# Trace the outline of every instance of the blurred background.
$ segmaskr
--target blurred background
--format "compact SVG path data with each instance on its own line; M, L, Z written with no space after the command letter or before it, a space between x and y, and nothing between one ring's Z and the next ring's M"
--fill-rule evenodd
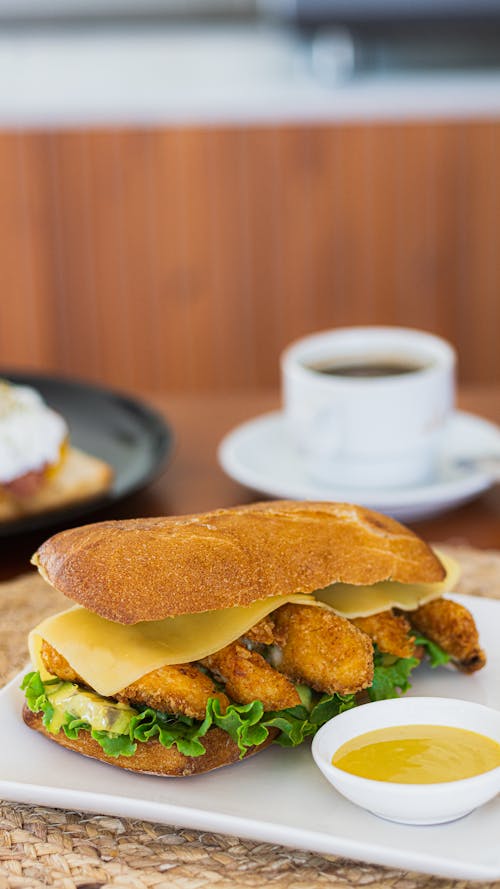
M278 382L278 354L286 343L313 330L340 325L384 323L420 327L446 336L459 348L461 381L473 383L500 381L500 326L498 217L500 189L500 0L110 0L0 0L0 356L3 367L54 371L125 388L175 392L197 392L270 386Z

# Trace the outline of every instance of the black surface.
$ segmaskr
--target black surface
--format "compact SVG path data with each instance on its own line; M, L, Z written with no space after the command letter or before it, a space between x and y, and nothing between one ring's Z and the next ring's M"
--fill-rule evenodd
M48 404L64 417L69 427L71 444L109 463L114 471L114 479L110 489L105 495L64 508L0 524L0 536L31 531L44 527L55 527L113 503L143 488L159 473L171 450L173 441L172 431L162 417L146 404L127 395L94 385L72 380L32 373L23 373L0 370L0 377L12 382L31 386L39 392Z
M396 23L404 21L409 22L432 22L439 21L450 24L461 22L470 24L483 22L496 23L500 20L500 0L292 0L274 0L272 7L282 13L288 13L291 18L303 23L349 23L356 22L369 24L375 22Z

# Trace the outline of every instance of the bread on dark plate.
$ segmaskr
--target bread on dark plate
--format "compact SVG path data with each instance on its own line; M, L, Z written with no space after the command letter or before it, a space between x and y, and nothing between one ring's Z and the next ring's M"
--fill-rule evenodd
M105 462L72 446L67 425L63 417L47 405L36 390L31 387L12 384L0 379L0 523L8 523L27 516L51 511L84 500L99 496L109 490L113 477L112 468Z

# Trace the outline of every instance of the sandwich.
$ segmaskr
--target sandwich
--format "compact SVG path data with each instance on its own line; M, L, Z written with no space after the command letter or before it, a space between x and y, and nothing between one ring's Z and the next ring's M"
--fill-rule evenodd
M43 544L32 559L45 580L72 601L72 608L43 621L28 636L34 669L22 682L26 697L23 716L27 725L63 747L125 769L167 776L199 774L253 755L272 743L292 748L314 734L325 721L357 704L395 696L409 689L411 672L426 658L435 666L448 663L467 673L480 669L486 663L473 618L466 608L442 596L457 583L457 567L396 521L364 508L342 503L271 501L196 515L96 523L58 533Z
M113 471L107 463L72 446L67 425L63 417L47 405L37 391L31 387L12 384L0 379L0 523L60 508L79 501L99 496L106 492L112 483Z

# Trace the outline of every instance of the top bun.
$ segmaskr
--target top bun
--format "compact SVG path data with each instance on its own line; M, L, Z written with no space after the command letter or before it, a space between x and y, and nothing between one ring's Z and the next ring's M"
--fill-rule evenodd
M60 592L95 613L116 622L126 624L242 605L272 596L310 593L339 581L362 586L389 579L405 583L434 582L444 579L445 571L437 557L424 542L397 521L367 509L343 503L280 501L271 501L196 515L101 522L67 530L48 539L31 559L45 579Z

